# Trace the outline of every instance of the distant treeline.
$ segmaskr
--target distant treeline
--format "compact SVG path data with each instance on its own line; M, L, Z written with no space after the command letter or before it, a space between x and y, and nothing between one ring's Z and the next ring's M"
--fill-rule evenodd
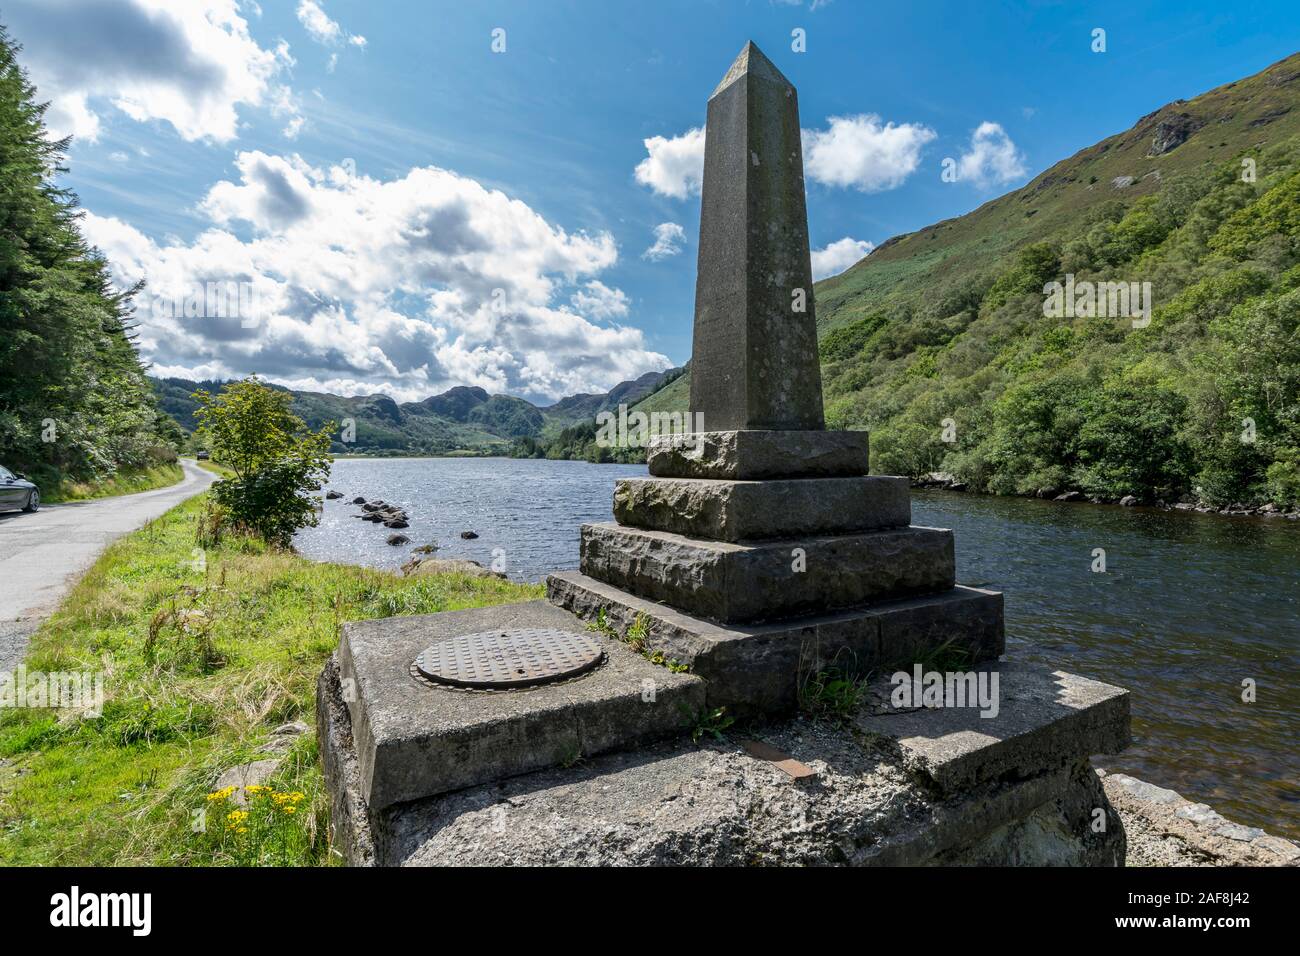
M33 88L17 61L15 45L0 26L0 464L26 473L42 487L68 481L96 482L175 458L175 446L182 437L177 424L158 410L134 343L131 299L140 289L114 290L104 258L86 245L77 228L77 196L56 184L55 177L63 172L68 140L48 141L43 121L45 105L36 102Z
M594 463L645 463L647 451L642 447L609 447L596 442L598 427L594 420L565 427L555 434L538 438L525 436L515 440L510 447L509 456L516 458L587 461Z

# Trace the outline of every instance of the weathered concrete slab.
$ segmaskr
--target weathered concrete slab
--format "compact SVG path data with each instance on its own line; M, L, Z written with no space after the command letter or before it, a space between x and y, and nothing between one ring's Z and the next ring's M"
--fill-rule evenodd
M916 527L841 535L817 535L740 543L712 541L607 523L582 526L580 568L585 574L648 599L667 603L687 612L726 623L759 621L862 605L875 600L938 592L952 588L956 577L951 531Z
M690 411L701 415L708 429L822 429L824 424L796 90L753 43L748 43L708 102L693 341Z
M961 669L974 675L967 683L956 673L947 674L948 695L942 706L915 709L920 700L908 699L907 706L898 709L890 699L897 687L885 676L868 691L872 712L859 717L855 725L863 732L879 736L897 751L904 766L925 776L944 792L956 793L993 779L1021 778L1076 762L1097 753L1117 753L1130 745L1129 691L1038 664L1002 662ZM977 680L991 693L981 697L974 686Z
M1125 833L1086 760L1019 779L990 781L958 794L943 795L899 763L895 755L843 727L798 719L756 727L757 738L815 769L817 775L799 782L730 741L695 747L685 738L598 757L573 767L550 769L349 818L353 828L340 830L335 816L335 844L353 865L1021 865L1120 865L1125 857ZM320 720L323 728L324 763L330 794L360 807L359 780L346 753L350 720L327 670L322 676ZM1106 815L1106 827L1098 833L1092 825L1099 807Z
M629 478L617 480L614 496L614 515L619 524L729 542L808 535L846 533L904 527L911 523L910 490L906 477L850 477L739 481L704 479Z
M584 676L566 682L510 691L469 691L431 686L412 677L411 666L416 656L434 642L474 632L534 627L566 629L594 636L575 617L541 600L480 609L350 623L344 626L338 653L341 678L352 722L362 795L372 809L537 769L681 731L704 705L703 680L656 666L617 642L599 637L606 650L607 662Z
M584 619L593 621L602 613L609 624L622 632L642 621L649 647L690 666L691 672L705 678L708 706L727 706L733 714L746 716L794 711L803 684L810 675L829 667L856 674L912 663L946 645L950 653L962 651L971 663L997 658L1004 649L1002 594L960 586L936 595L878 603L866 608L762 625L722 625L631 594L577 572L562 572L547 577L548 599Z
M1128 839L1127 865L1132 866L1300 866L1300 846L1288 839L1228 820L1205 804L1192 802L1178 793L1123 774L1098 770L1107 796L1123 821Z
M659 477L747 480L810 477L836 477L864 475L869 471L869 435L866 431L777 430L731 430L657 436L648 441L647 460L650 474Z

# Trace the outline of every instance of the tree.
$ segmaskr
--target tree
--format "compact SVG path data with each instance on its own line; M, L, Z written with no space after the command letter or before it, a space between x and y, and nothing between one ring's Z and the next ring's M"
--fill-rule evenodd
M48 140L43 121L45 110L17 60L18 48L0 25L0 331L0 461L33 474L38 483L56 483L66 477L87 480L103 479L123 468L140 468L154 461L170 437L160 433L156 403L133 342L132 299L140 289L114 290L104 258L85 244L78 230L77 197L54 182L62 171L69 140Z
M319 490L330 469L330 435L336 423L326 423L319 432L312 432L290 409L292 394L267 387L254 376L228 385L216 397L204 390L193 393L201 407L194 413L203 439L210 443L213 459L232 470L234 476L222 479L213 486L213 497L236 528L254 534L277 547L289 547L294 533L317 522L317 500L310 495Z

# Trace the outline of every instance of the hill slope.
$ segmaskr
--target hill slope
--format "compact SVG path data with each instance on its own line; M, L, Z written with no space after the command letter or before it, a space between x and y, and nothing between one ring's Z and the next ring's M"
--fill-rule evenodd
M1143 116L1132 128L1062 161L1024 186L965 215L888 241L850 270L815 287L829 426L871 428L875 471L915 475L942 469L984 491L1046 494L1074 488L1102 498L1187 496L1214 502L1267 499L1290 505L1300 489L1300 298L1300 53L1253 76ZM1149 282L1155 309L1149 326L1135 328L1131 317L1088 315L1086 305L1053 318L1044 314L1044 285L1070 275L1078 281ZM689 387L680 379L639 407L684 410Z
M567 428L590 425L593 436L595 414L624 402L630 404L648 394L682 370L664 372L652 372L616 386L608 392L567 397L551 406L540 407L513 396L491 395L480 387L458 386L418 402L398 403L384 395L350 397L285 389L294 396L293 411L315 430L331 420L341 429L347 419L355 423L355 442L335 441L333 452L383 455L464 453L487 454L534 453L537 441L521 453L513 447L518 440L531 439L544 443ZM192 415L198 406L191 394L201 388L215 393L223 387L223 382L168 379L150 379L162 409L191 434L197 425Z

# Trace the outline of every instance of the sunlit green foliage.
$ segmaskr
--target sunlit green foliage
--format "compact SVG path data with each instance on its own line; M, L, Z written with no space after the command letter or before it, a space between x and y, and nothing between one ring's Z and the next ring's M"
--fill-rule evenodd
M57 184L69 142L47 140L43 119L45 109L19 65L14 44L0 26L0 461L11 469L28 473L51 499L62 482L99 482L174 461L180 429L157 409L133 342L131 302L140 289L114 290L104 259L84 242L77 227L77 197Z

